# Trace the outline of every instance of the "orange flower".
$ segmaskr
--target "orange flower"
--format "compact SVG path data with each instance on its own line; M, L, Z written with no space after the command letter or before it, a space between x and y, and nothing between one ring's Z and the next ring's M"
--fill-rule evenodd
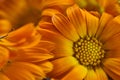
M47 75L46 74L52 70L52 65L48 60L54 57L52 55L50 52L54 48L54 44L53 43L48 41L40 40L41 37L36 30L36 28L32 25L34 24L28 24L16 30L9 33L6 37L1 39L0 44L0 52L0 80L42 80L42 79L47 77Z
M51 52L54 54L54 58L50 61L52 62L54 66L53 70L49 75L54 78L57 78L61 80L109 80L109 78L112 78L113 80L120 79L120 67L119 69L120 63L120 48L119 50L120 44L120 16L114 17L109 14L105 13L104 12L100 18L99 18L91 14L85 10L80 9L77 5L68 8L66 12L66 16L61 13L57 14L52 17L52 23L45 22L40 24L38 29L40 33L41 33L43 37L42 39L45 40L50 41L56 44L56 48Z
M34 22L34 24L38 24L37 23L41 18L41 13L44 9L48 8L53 9L58 9L58 10L62 8L64 8L69 5L73 4L73 1L71 0L51 0L53 1L49 0L33 0L35 1L31 0L8 0L10 1L6 0L1 0L0 3L0 18L3 18L9 20L15 28L18 27L23 26L23 25L28 23L30 22Z
M75 4L76 3L82 8L84 8L90 11L98 11L100 13L106 12L111 14L115 16L119 15L120 13L120 8L119 1L117 0L75 0Z

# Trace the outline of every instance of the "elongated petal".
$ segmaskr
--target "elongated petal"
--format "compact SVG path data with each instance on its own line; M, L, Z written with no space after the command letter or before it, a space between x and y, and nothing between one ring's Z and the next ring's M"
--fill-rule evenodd
M50 16L51 17L56 14L60 13L58 10L54 9L45 9L42 13L41 15L44 16Z
M45 61L43 62L39 64L38 64L45 73L51 72L53 70L53 66L51 62L47 61Z
M20 79L25 80L35 80L35 76L34 76L28 71L24 69L14 67L10 67L12 68L9 68L9 70L5 71L5 73L10 79L15 80L22 80ZM16 75L17 76L14 75L15 73Z
M42 20L39 24L38 28L37 29L39 33L41 28L50 30L51 31L55 32L59 32L52 23L48 22L42 22Z
M88 72L85 78L85 80L98 80L98 78L96 72L92 69L88 69Z
M104 29L100 37L100 40L103 42L107 41L109 38L120 32L120 26L119 28L120 24L120 20L119 22L120 18L120 16L118 16L116 17L109 22Z
M9 51L7 50L8 49L2 46L0 46L0 69L5 65L9 58Z
M50 51L40 48L39 49L35 49L31 50L33 49L23 52L19 53L19 54L15 60L18 61L23 61L32 62L36 62L45 61L45 60L53 58L53 55L48 52ZM21 54L22 53L24 54Z
M59 76L65 73L75 66L76 65L78 64L77 60L75 58L71 57L66 57L62 58L59 58L53 61L52 62L53 66L54 66L53 70L50 74L50 76L56 77L56 79L58 75Z
M75 29L75 28L70 22L68 19L68 17L67 19L64 15L60 14L57 14L52 17L52 21L55 26L61 33L63 35L67 38L73 41L77 41L79 38L79 37L76 30Z
M48 41L42 41L42 39L37 47L41 47L46 49L50 51L52 51L55 47L55 43Z
M10 80L5 74L1 73L0 74L0 79L3 80Z
M100 68L96 68L95 71L98 77L98 79L96 80L108 80L108 79L107 75L103 69L99 67Z
M120 48L118 46L118 48L110 50L106 53L106 57L109 58L119 58L120 56ZM113 56L113 54L114 54L114 55Z
M87 34L87 30L85 18L85 12L82 10L76 5L73 6L68 8L67 11L67 15L70 20L70 21L75 27L78 33L81 37L85 37ZM79 16L78 17L78 15L79 15Z
M104 28L111 19L113 18L112 15L105 13L103 13L101 17L99 23L99 25L96 35L96 37L100 38L99 37L104 29Z
M28 24L10 33L7 39L14 42L18 41L22 38L30 36L33 32L34 28L33 24Z
M94 16L86 11L85 12L86 18L86 22L87 26L86 24L87 28L89 37L90 36L95 36L96 32L97 32L99 19L95 16Z
M114 50L120 47L120 36L119 38L120 34L120 33L117 34L113 36L114 37L108 38L110 39L106 41L103 46L105 48L103 49L110 50Z
M45 77L45 75L43 71L40 67L30 63L22 62L14 62L14 64L12 64L10 68L16 67L17 68L21 67L19 68L24 69L32 73L42 77ZM24 72L24 71L23 70L23 72Z
M110 58L106 59L103 63L104 67L103 67L106 73L111 77L112 77L112 79L116 80L120 78L120 67L119 69L120 63L120 58Z
M75 66L69 73L65 75L66 76L61 79L63 80L83 80L85 77L87 73L87 68L83 67L85 66L79 65L77 66Z

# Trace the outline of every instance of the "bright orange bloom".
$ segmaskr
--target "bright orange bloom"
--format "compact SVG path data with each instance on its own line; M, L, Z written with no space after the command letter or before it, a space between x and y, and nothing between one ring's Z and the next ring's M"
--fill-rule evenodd
M73 4L73 1L71 0L33 0L35 1L31 0L8 0L10 1L6 0L0 0L0 18L3 18L9 20L15 28L18 27L23 26L25 24L32 22L34 22L34 24L38 24L37 23L41 18L41 14L43 10L48 8L52 9L56 9L57 10L66 8L67 6Z
M119 0L75 0L75 4L76 3L82 8L84 8L90 11L97 11L101 13L106 12L111 14L115 16L119 15L120 13L120 9Z
M52 64L47 60L53 58L52 54L49 52L54 48L54 44L52 42L40 40L41 36L36 30L36 28L32 25L34 24L28 24L20 28L9 33L8 36L5 37L0 40L0 80L42 80L42 79L47 77L47 75L46 74L52 70Z
M66 12L67 12L65 16L61 13L57 14L52 17L52 23L45 22L39 24L39 28L38 29L40 33L41 33L43 37L42 39L45 40L50 41L56 44L56 48L51 52L54 54L54 58L50 61L52 62L54 66L53 71L48 74L52 77L57 78L61 80L109 80L109 78L113 78L111 79L116 80L120 79L120 67L119 69L120 63L120 37L120 16L113 17L112 15L105 13L104 12L100 18L99 18L91 14L85 10L80 9L77 5L68 8Z

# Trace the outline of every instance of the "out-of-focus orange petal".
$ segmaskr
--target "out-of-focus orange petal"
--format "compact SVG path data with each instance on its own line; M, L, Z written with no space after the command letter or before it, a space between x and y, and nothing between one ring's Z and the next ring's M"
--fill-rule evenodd
M39 64L38 64L45 73L48 73L52 71L53 67L52 63L48 61L49 62L46 61L44 62L43 62Z
M9 34L6 39L3 39L0 43L4 45L10 46L14 46L18 47L25 48L31 47L37 45L40 41L41 35L37 33L36 29L33 25L32 23L30 24L28 24L20 28L9 33Z
M0 79L3 80L10 80L7 76L1 73L0 74Z
M8 35L9 31L10 32L12 28L12 26L9 21L5 20L2 20L1 18L0 23L0 36L1 38Z
M54 6L58 6L62 7L63 6L72 5L73 4L73 0L51 0L53 1L47 0L39 0L31 1L33 0L28 0L29 4L36 8L41 10L42 9Z
M85 77L87 73L87 68L81 65L77 65L79 66L75 66L67 75L64 75L66 76L61 79L62 80L83 80Z
M44 41L41 40L37 47L41 47L46 49L50 51L52 51L55 47L55 43L48 41L46 41L42 40Z
M0 69L5 65L9 58L9 53L8 49L2 46L0 46Z
M7 73L10 70L10 72L12 72L12 70L14 71L14 69L17 71L18 70L18 73L20 69L22 70L22 69L24 69L32 73L38 75L38 76L42 76L43 77L45 76L45 74L43 71L40 67L31 63L27 63L27 62L15 62L9 65L4 70ZM24 73L24 70L23 70L23 73ZM16 70L16 69L18 69Z
M7 68L8 69L4 71L4 74L8 76L10 80L12 79L13 80L22 80L20 79L25 80L35 80L35 76L32 75L28 70L21 68L16 68L16 66L12 67L14 66ZM16 74L16 76L13 75Z

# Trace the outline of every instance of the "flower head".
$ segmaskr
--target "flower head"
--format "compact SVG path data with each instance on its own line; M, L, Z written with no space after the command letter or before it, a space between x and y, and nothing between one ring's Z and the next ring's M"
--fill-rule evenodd
M33 24L28 24L20 28L9 33L6 37L1 39L0 42L0 75L0 79L3 80L42 80L42 79L47 77L47 75L46 74L52 70L52 65L49 61L49 59L53 58L52 54L49 52L54 48L54 44L52 42L41 40L41 35L37 33L35 26L34 28ZM47 43L47 47L46 45Z
M105 13L104 12L100 18L99 18L91 14L85 10L80 9L77 5L68 8L66 12L66 16L61 13L57 14L52 17L52 23L41 23L38 28L43 37L41 38L44 40L50 41L56 44L56 48L51 52L54 54L54 58L50 61L52 62L54 66L53 70L49 75L55 78L65 80L107 80L110 78L114 79L119 79L120 77L119 73L120 69L119 70L120 62L120 54L119 56L120 49L119 51L120 44L119 39L120 41L120 16L114 17L112 15Z

